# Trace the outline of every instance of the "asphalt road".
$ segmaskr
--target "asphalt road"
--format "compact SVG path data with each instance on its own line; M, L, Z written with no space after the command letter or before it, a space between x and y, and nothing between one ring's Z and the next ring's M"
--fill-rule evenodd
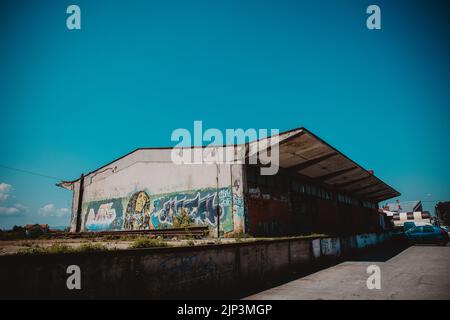
M382 248L359 257L351 261L347 261L307 276L245 298L251 300L265 299L269 300L326 299L338 300L345 299L450 299L450 246L443 247L435 246L416 245L405 249L397 247ZM376 265L380 267L381 283L381 288L369 290L366 283L370 274L366 272L369 265Z

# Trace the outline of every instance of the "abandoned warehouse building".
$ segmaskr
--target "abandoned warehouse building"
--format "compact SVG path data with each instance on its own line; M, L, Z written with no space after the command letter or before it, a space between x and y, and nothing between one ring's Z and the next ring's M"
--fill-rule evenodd
M163 229L176 227L183 221L193 225L209 226L212 235L231 236L246 234L254 236L281 236L317 233L339 235L381 231L378 203L401 194L376 177L373 172L365 169L305 128L298 128L278 134L279 170L275 175L261 175L260 166L249 160L257 155L251 145L258 143L272 149L271 139L264 139L248 143L229 146L212 146L179 148L184 152L201 152L204 157L212 159L227 148L232 148L239 161L228 162L174 163L171 156L174 148L140 148L112 162L73 181L63 181L57 185L73 191L73 200L70 232Z

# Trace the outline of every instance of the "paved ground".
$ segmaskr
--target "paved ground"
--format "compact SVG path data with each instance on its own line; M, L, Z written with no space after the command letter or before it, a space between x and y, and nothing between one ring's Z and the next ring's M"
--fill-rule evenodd
M450 247L428 246L412 246L405 250L399 248L395 249L384 248L383 251L373 252L350 261L345 262L302 278L245 298L251 300L266 299L270 300L309 299L435 299L450 299ZM368 265L378 265L381 270L381 289L368 290L366 283L367 279L371 275L366 272Z

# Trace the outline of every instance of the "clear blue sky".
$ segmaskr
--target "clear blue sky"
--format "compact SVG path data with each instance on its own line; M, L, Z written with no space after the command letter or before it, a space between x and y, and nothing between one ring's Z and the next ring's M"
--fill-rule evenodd
M202 120L206 128L277 128L285 130L300 126L306 127L368 169L402 193L400 200L424 200L428 210L433 210L433 200L450 200L449 139L450 92L449 7L446 1L251 1L245 0L193 1L85 1L81 0L61 1L9 0L0 3L0 107L1 165L27 170L63 179L73 179L138 147L172 145L170 135L178 127L192 128L194 120ZM32 222L66 225L70 222L66 208L71 208L71 192L55 187L57 180L24 173L0 167L0 228ZM82 13L82 31L69 31L66 27L66 9L69 4L80 5ZM382 12L382 30L370 31L365 27L368 4L379 4Z

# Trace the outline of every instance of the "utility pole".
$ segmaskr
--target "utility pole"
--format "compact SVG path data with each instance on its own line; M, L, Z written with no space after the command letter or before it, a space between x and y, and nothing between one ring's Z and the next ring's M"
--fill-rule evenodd
M81 224L82 204L83 200L84 184L84 174L81 174L80 179L78 202L77 208L76 225L76 232L80 232L81 228Z
M216 161L216 173L217 171L216 180L216 185L217 203L216 211L217 221L217 238L220 238L220 204L219 185L219 165Z

